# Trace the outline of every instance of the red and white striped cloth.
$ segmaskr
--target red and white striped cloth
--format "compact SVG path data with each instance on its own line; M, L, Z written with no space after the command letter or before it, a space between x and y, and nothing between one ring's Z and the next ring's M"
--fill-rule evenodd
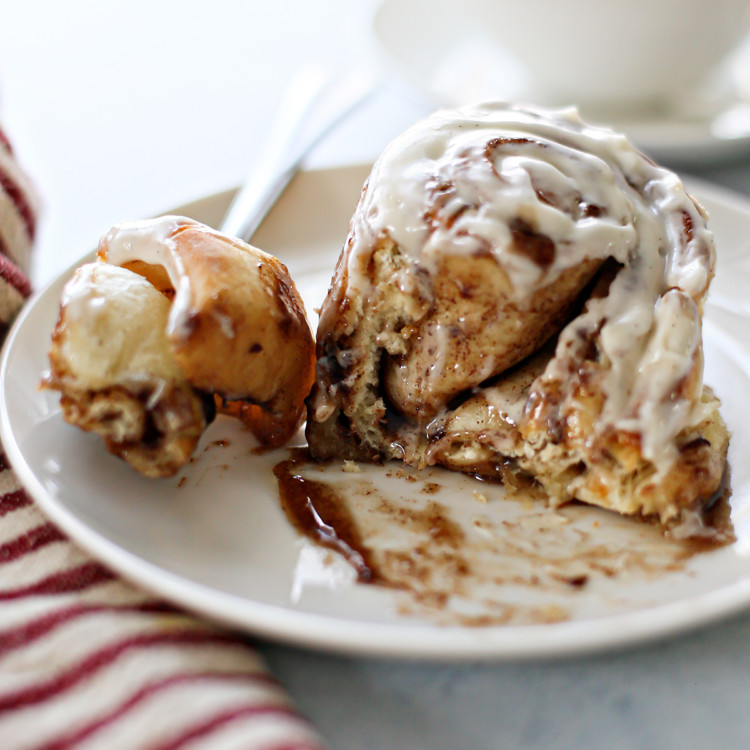
M80 550L44 517L19 484L0 451L0 750L127 749L177 750L322 750L323 744L315 729L297 712L282 687L274 680L257 652L241 637L216 629L125 583ZM36 201L28 180L16 162L7 138L0 132L0 337L4 334L30 292L27 272L35 229Z

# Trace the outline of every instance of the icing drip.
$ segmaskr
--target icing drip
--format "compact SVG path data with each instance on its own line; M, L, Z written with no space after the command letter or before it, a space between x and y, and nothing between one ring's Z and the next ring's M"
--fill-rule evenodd
M175 291L167 326L168 335L185 336L189 330L188 326L192 305L192 295L189 277L185 270L179 254L176 250L175 235L182 227L196 223L189 219L176 216L164 216L154 219L128 222L113 227L102 239L100 246L100 253L110 264L122 266L134 261L139 261L164 268Z

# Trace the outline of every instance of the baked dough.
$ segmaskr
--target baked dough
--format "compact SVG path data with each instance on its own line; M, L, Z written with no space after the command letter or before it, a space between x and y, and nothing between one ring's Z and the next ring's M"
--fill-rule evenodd
M169 300L145 279L131 271L104 263L92 263L79 268L65 288L59 320L53 334L49 355L50 369L45 384L61 392L61 407L65 421L102 436L110 451L124 459L142 474L153 477L173 475L189 459L213 414L212 403L192 387L179 367L166 337L166 324L170 307Z
M268 254L189 219L171 216L116 226L101 239L97 261L80 268L65 288L50 350L50 370L44 385L60 391L65 420L103 436L109 448L147 476L170 476L187 461L216 409L241 418L265 448L285 444L297 430L305 414L304 400L313 379L314 343L302 301L284 265Z
M418 467L435 464L481 476L534 479L556 505L575 499L627 514L655 517L667 525L693 518L719 491L729 438L715 397L702 381L701 309L714 271L715 249L704 211L685 191L678 177L642 156L621 134L585 124L574 110L548 110L489 104L461 110L437 112L396 139L379 159L366 183L321 313L317 337L317 378L309 401L307 435L313 457L369 460L398 459Z

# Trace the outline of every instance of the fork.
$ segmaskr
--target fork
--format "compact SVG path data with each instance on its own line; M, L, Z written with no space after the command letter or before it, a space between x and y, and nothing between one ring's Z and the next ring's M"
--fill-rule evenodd
M282 102L273 122L269 139L262 150L260 161L253 168L247 180L235 196L226 213L220 226L223 233L248 241L313 148L377 89L378 81L370 74L363 71L355 71L343 76L336 76L320 67L307 66L301 69L293 76L282 98Z

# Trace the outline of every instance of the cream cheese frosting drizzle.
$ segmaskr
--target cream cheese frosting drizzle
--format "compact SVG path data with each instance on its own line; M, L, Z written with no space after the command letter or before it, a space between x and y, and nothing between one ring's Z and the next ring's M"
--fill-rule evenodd
M568 377L581 353L583 338L596 334L608 366L600 384L606 397L596 430L620 429L638 435L644 456L665 470L676 455L674 440L679 431L701 418L695 394L681 395L681 382L701 372L700 308L713 272L715 250L702 209L689 197L677 175L652 163L622 136L610 130L585 124L574 109L540 110L492 103L459 110L437 112L400 135L377 160L353 220L346 270L349 300L360 294L367 299L369 281L362 258L380 237L390 237L410 261L410 272L434 274L441 256L490 254L507 275L518 301L555 281L561 273L589 259L613 260L620 265L605 297L593 300L561 333L557 350L532 392L544 401L545 388ZM435 362L443 361L441 350L453 343L435 330ZM518 248L517 234L535 238L534 252Z
M186 272L180 256L176 249L175 235L182 227L196 224L193 220L184 217L168 215L153 219L127 222L115 226L101 239L99 250L100 257L114 265L123 266L130 262L137 261L162 267L169 277L175 292L166 329L169 335L186 335L192 304L192 294L189 277Z

